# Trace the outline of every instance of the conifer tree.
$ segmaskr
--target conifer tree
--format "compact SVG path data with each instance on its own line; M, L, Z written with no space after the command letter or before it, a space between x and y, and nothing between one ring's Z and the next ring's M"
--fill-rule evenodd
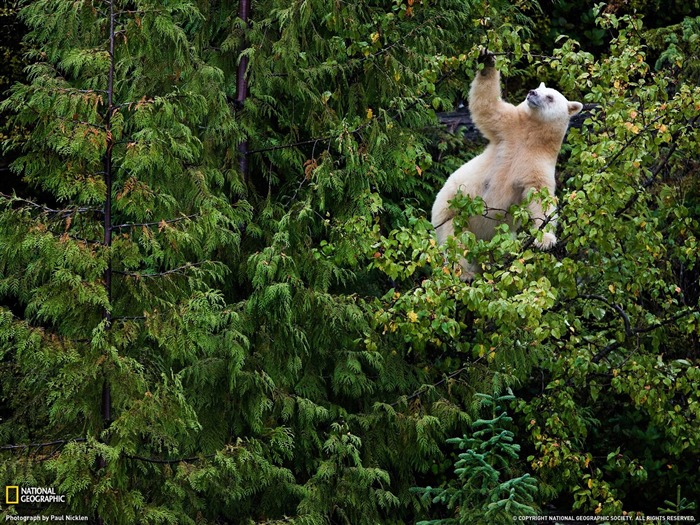
M478 14L470 2L367 4L261 2L254 5L250 21L239 18L239 5L181 0L80 2L37 0L23 10L33 64L26 84L16 86L2 109L12 115L14 146L23 154L12 167L33 189L26 194L2 194L0 218L0 334L4 406L2 479L9 484L50 485L68 496L67 508L47 507L45 513L69 511L106 523L201 523L219 520L370 523L412 520L413 511L408 489L440 454L439 444L466 414L439 392L422 407L403 395L417 391L427 378L401 354L375 340L372 311L352 290L383 288L387 283L358 279L353 243L367 240L364 226L405 220L399 206L404 194L430 191L422 172L431 162L426 146L435 109L450 106L465 86L458 78L466 58L463 28Z
M2 195L0 219L0 337L3 359L3 398L9 402L1 431L5 450L17 455L16 461L3 461L2 478L7 484L53 486L68 497L68 507L44 509L53 513L73 512L102 523L192 522L196 492L207 489L206 469L215 469L219 477L238 476L239 464L260 465L244 474L266 481L249 484L262 487L286 476L272 471L256 443L231 444L226 422L214 418L219 400L237 384L248 341L238 328L238 316L226 303L218 287L230 272L218 259L221 251L236 252L242 225L250 215L244 200L232 200L238 177L226 155L237 132L225 97L223 73L203 60L194 43L204 19L194 2L75 2L35 1L21 13L30 30L28 41L34 48L28 84L15 86L3 109L12 112L14 127L31 133L13 167L34 190L34 196ZM178 466L183 457L203 470L194 473Z
M450 518L422 521L417 525L483 524L500 524L513 523L513 516L535 516L538 510L533 506L538 489L535 479L526 473L516 477L512 476L512 468L519 458L520 445L513 443L514 434L509 428L514 421L503 408L502 403L516 400L512 393L500 396L477 393L476 397L488 412L488 419L478 419L472 424L473 434L449 439L448 443L455 444L463 451L454 465L454 473L457 478L446 487L416 489L423 499L435 504L445 505L454 516ZM507 479L503 479L504 474L511 474Z
M469 86L465 74L471 64L465 52L475 42L468 29L487 16L496 23L521 20L507 2L494 2L487 9L481 2L358 2L334 3L314 0L300 3L269 0L255 3L247 39L249 95L240 114L249 138L249 199L255 211L242 247L249 254L237 275L247 277L246 318L255 358L275 393L272 411L297 438L293 457L295 474L303 489L297 508L299 519L358 524L415 522L415 501L409 489L440 460L443 441L469 419L461 403L469 390L442 382L442 369L433 369L406 344L382 335L374 296L399 293L384 274L368 267L367 257L381 232L408 225L411 206L428 207L439 174L428 175L433 160L429 147L435 135L436 110L451 108ZM432 392L422 392L422 386L433 382L443 385Z

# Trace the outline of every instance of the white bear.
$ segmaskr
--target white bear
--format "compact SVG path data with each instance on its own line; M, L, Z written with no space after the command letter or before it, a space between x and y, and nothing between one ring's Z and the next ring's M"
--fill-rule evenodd
M479 239L489 240L494 236L496 226L504 222L514 227L506 212L511 205L523 202L531 192L547 188L551 197L555 196L555 164L571 117L581 111L582 103L567 100L561 93L542 84L538 88L530 91L523 102L516 106L501 100L500 73L495 67L494 54L484 50L479 57L485 67L474 77L469 94L469 105L472 121L489 142L484 152L460 167L447 180L437 195L432 211L432 222L440 244L454 234L453 218L456 211L450 208L450 201L460 192L471 197L481 197L486 205L486 214L469 218L467 228ZM532 198L527 208L536 226L541 227L554 211L553 206L544 211L541 201ZM556 244L554 217L550 217L541 241L535 243L539 249L549 249ZM464 280L470 280L478 269L462 260Z

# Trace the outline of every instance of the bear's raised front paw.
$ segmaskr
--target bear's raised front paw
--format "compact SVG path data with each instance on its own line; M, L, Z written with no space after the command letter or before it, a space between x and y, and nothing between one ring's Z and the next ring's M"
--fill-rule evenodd
M493 68L495 65L495 55L486 48L480 49L478 60L477 58L478 63L484 64L484 68Z
M541 241L535 240L535 246L542 250L548 250L555 246L557 240L556 235L550 232L547 232L543 234Z

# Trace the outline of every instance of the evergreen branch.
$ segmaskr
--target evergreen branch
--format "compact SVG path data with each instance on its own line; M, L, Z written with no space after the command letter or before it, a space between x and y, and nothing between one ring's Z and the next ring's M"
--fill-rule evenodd
M180 99L185 100L189 100L189 95L186 93L176 93L172 94L165 96L147 98L145 96L138 100L132 100L127 102L123 102L118 104L113 104L114 110L119 109L126 107L130 109L132 106L147 105L153 104L158 101L163 100L171 101Z
M318 137L301 141L251 150L245 152L246 156L254 154L261 153L283 149L287 149L310 144L316 144L319 142L327 142L339 137L330 135L323 137ZM377 117L375 116L347 133L352 135L357 134L372 123ZM416 107L424 97L428 96L428 93L417 96L415 101L408 105L403 111L409 111ZM437 85L453 75L453 72L449 72L442 75L434 84ZM396 120L402 111L398 110L388 117ZM344 130L341 134L346 133Z
M332 140L334 137L329 136L327 137L318 137L297 142L293 143L289 143L280 145L267 147L248 151L244 154L249 155L284 149L292 148L305 145L328 141Z
M402 401L406 402L416 398L423 394L425 392L433 389L460 375L484 359L487 354L484 354L476 359L465 364L458 369L444 376L438 381L429 385L423 385L411 394L401 398L388 405L393 407L397 405Z
M49 442L37 443L24 444L12 445L6 445L0 446L0 451L19 450L29 449L34 448L42 448L59 445L63 445L74 442L85 442L88 440L85 438L73 438L71 439L57 440Z
M62 117L58 115L51 115L51 119L56 119L72 123L78 125L83 125L87 127L95 128L102 131L107 132L107 126L98 124L91 123L89 122L67 117Z
M143 14L158 13L156 14L165 13L169 13L165 10L161 9L157 9L147 9L129 10L125 10L115 11L114 14L115 16L127 14Z
M111 228L113 231L119 229L127 228L148 227L156 226L164 224L173 224L184 220L193 219L198 217L201 215L198 213L171 219L164 219L160 221L153 222L135 223L125 223L117 225L112 225Z
M0 446L0 451L23 450L34 448L43 448L61 445L65 445L69 443L82 443L87 442L87 438L73 438L69 439L56 440L48 442L11 445ZM157 464L172 464L186 462L193 462L198 460L215 458L215 453L197 457L182 458L170 459L152 458L136 455L124 454L125 458Z
M269 520L261 521L256 521L254 525L268 525L266 524L273 525L283 523L289 523L298 519L299 519L299 516L285 516L282 518L274 519L270 521Z
M201 266L205 263L203 262L198 262L196 263L188 263L184 265L168 270L160 272L154 273L130 272L119 271L117 270L112 270L112 274L113 273L129 277L139 278L152 278L163 277L168 275L177 274L184 274L185 270Z
M47 215L60 215L63 217L68 217L77 213L96 212L101 213L102 209L91 207L87 207L58 209L54 209L44 205L42 205L31 200L22 198L15 195L10 195L0 192L0 197L8 200L12 202L20 202L40 210Z
M124 454L124 458L155 464L173 464L187 462L193 462L204 459L211 459L215 457L215 454L210 454L198 457L182 458L170 459L152 458L136 455Z
M88 89L66 88L60 88L56 87L58 88L53 88L53 91L66 93L73 94L106 94L107 92L106 90L94 89Z
M100 245L102 244L102 240L90 239L85 238L77 236L78 235L69 234L68 237L73 240L77 242L82 242L88 244L96 245Z

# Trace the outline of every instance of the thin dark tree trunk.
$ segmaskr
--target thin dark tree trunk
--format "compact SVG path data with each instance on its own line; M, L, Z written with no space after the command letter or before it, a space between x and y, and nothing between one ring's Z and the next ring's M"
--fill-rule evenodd
M110 0L110 24L109 47L110 64L108 75L107 100L107 107L105 119L106 141L106 150L104 160L104 173L106 190L104 212L104 245L107 249L111 248L112 242L112 188L113 184L112 155L113 139L111 131L111 119L114 109L113 96L114 68L115 25L114 2ZM110 305L112 297L112 263L110 255L104 277L105 285ZM103 417L107 422L110 418L110 406L109 392L107 392L107 398L103 404ZM112 313L108 307L103 313L108 329L111 324Z
M248 56L242 56L239 62L237 73L237 88L236 105L240 110L243 106L248 94L248 81L246 76L246 72L248 64ZM245 181L247 181L249 168L248 163L248 141L246 137L239 145L238 149L240 156L240 169ZM244 21L247 27L249 22L250 10L250 0L240 0L238 17Z
M112 244L112 192L113 180L112 157L113 138L111 131L111 119L114 109L113 97L114 81L115 14L114 9L114 0L109 1L109 63L106 112L105 116L106 148L103 164L104 168L105 192L104 217L104 234L103 245L109 252ZM102 389L101 410L103 429L108 428L111 420L111 388L108 380L105 376ZM111 307L112 293L112 266L111 255L108 253L108 263L104 275L104 283L108 299L108 307L104 311L104 319L108 331L112 321ZM101 455L98 459L98 469L106 468L106 461ZM97 516L97 524L102 525L105 524L101 517Z

